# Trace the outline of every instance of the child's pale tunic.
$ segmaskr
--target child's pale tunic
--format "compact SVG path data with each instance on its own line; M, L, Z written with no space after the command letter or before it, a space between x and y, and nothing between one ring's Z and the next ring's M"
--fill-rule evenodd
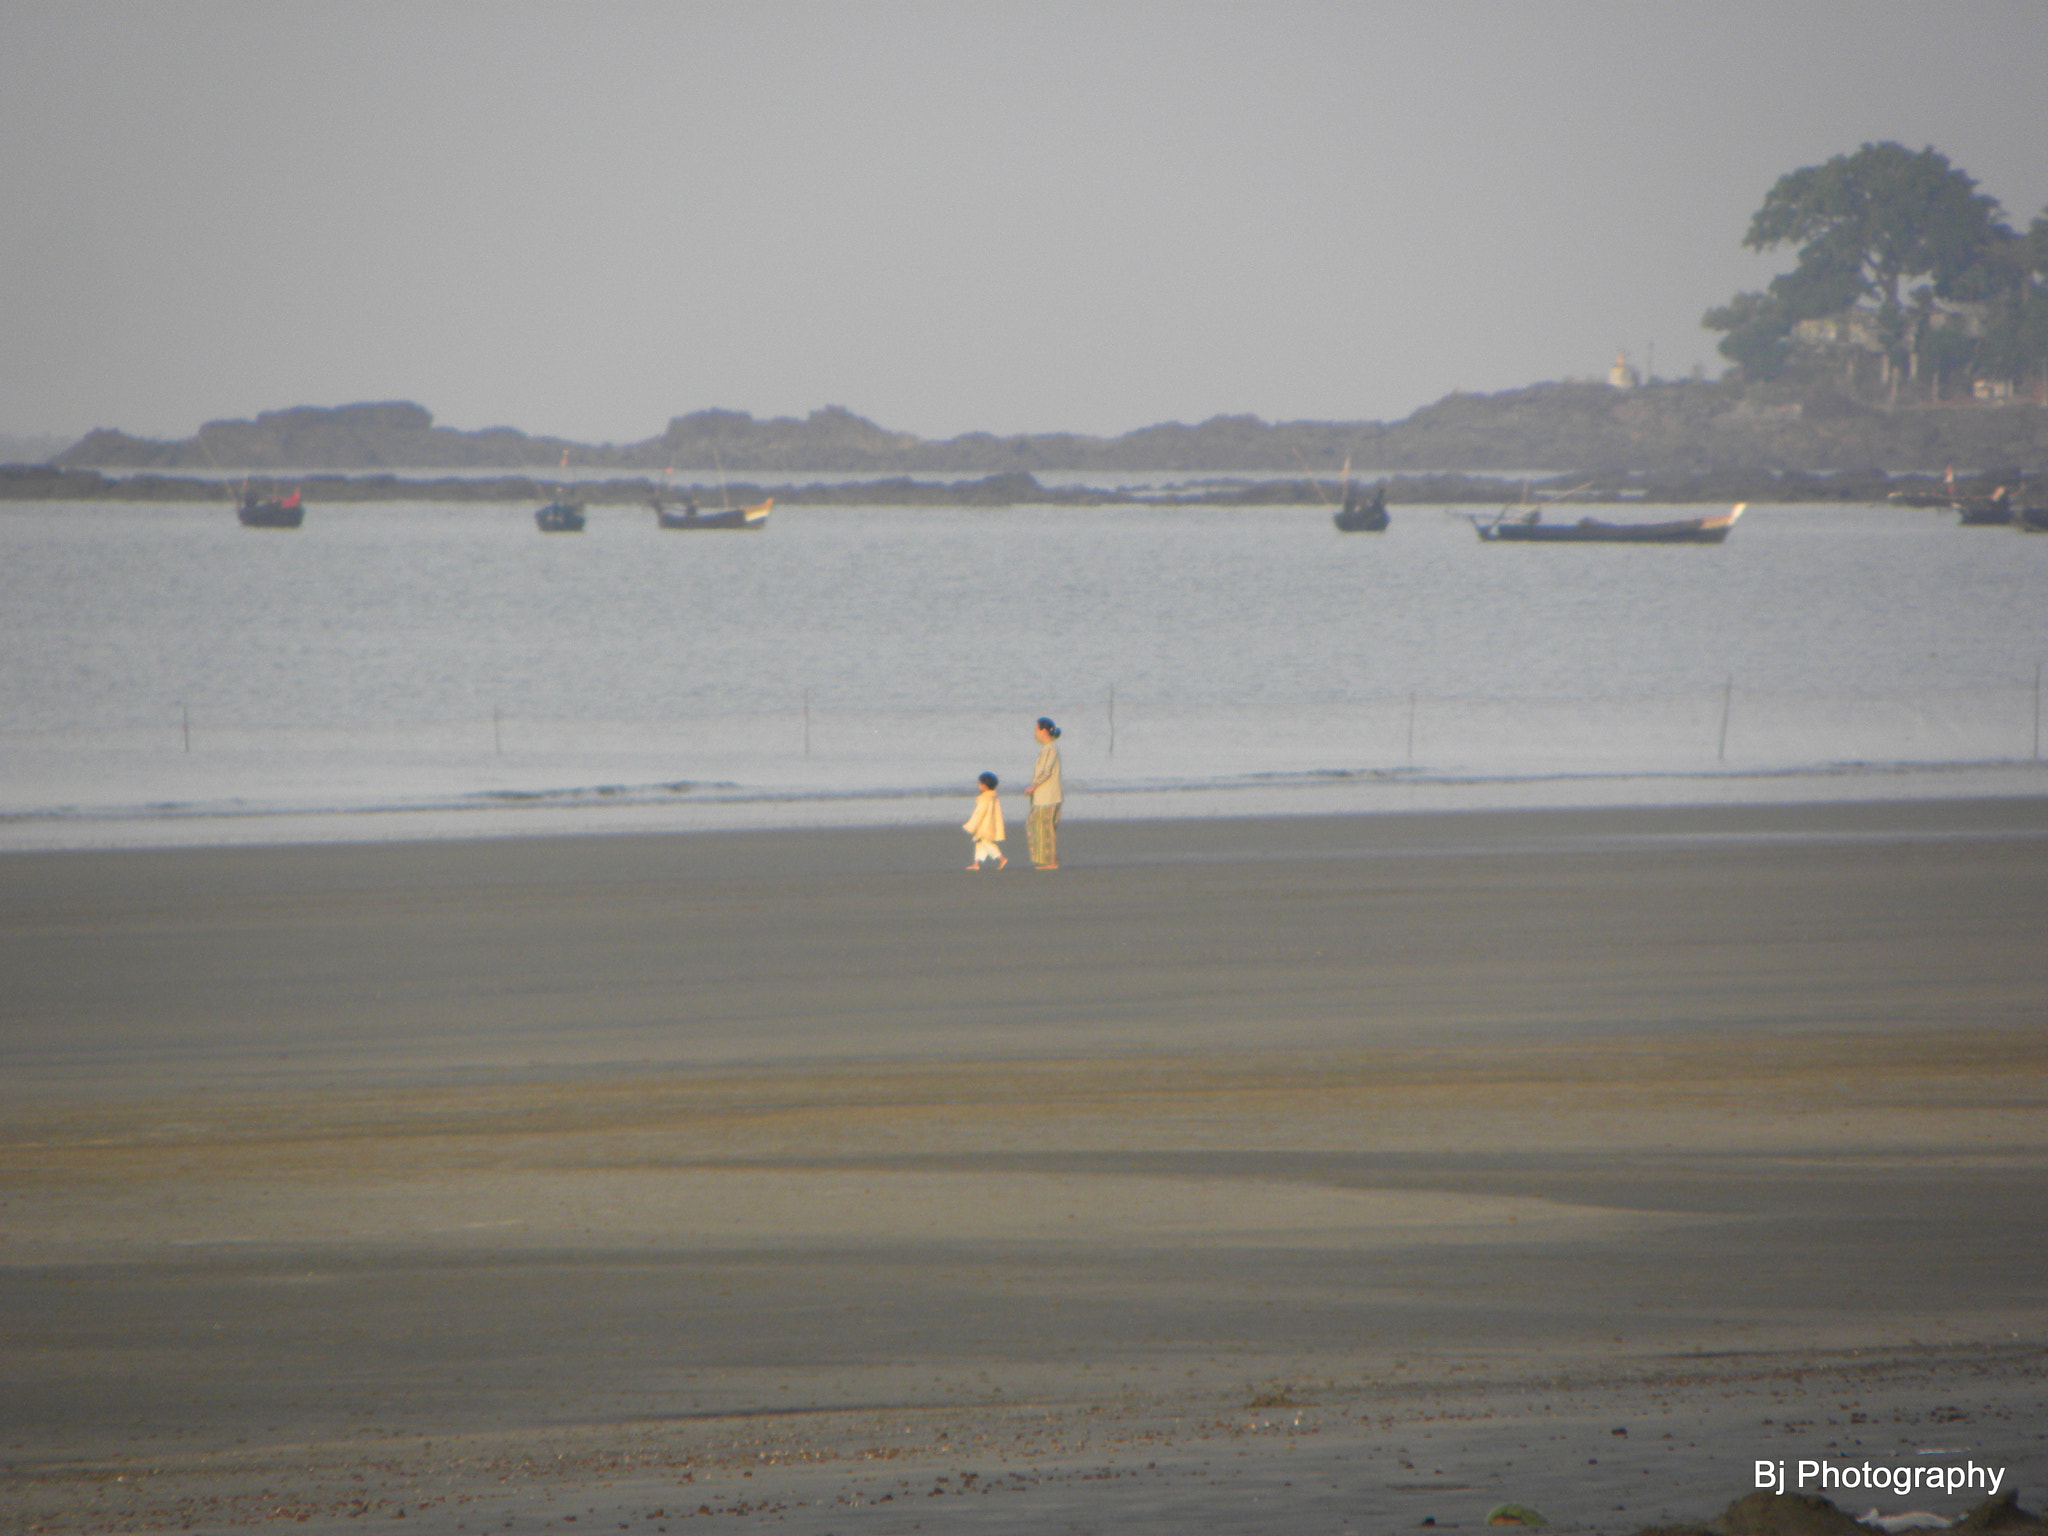
M974 838L974 858L976 863L1003 857L999 845L1007 834L999 797L995 790L985 789L979 794L972 814L962 828Z

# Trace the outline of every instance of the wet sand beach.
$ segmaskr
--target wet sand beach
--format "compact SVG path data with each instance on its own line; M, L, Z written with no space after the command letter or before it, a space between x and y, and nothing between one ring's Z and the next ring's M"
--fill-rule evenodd
M1709 1516L1751 1487L1757 1460L1994 1467L2036 1507L2048 1491L2048 799L1068 824L1056 876L1028 869L965 875L958 831L856 830L0 856L0 1447L0 1517L20 1529L561 1529L1374 1531L1477 1526L1503 1500L1535 1505L1563 1530L1618 1531ZM1829 1494L1846 1508L1963 1510L1975 1492Z

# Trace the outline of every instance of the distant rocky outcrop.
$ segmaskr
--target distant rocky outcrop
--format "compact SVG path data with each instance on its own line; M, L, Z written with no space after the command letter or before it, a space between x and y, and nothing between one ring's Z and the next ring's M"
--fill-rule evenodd
M812 472L850 472L902 469L924 442L911 434L889 432L841 407L833 406L812 412L804 421L781 417L760 422L744 411L708 410L673 419L657 441L662 461L659 467L729 467L748 470L786 466Z
M1266 422L1248 414L1151 426L1112 438L1066 433L1001 436L974 432L938 442L891 431L835 405L795 418L758 419L741 411L709 410L674 418L660 436L636 443L589 445L502 428L466 432L435 426L427 409L405 402L298 408L206 424L193 439L164 443L98 430L51 460L60 469L201 471L534 470L569 462L584 470L917 475L1195 471L1332 477L1348 458L1362 474L1547 473L1678 478L1735 473L1873 475L1999 464L2048 473L2048 408L2024 402L1872 409L1825 387L1794 390L1727 383L1681 382L1628 388L1592 383L1540 384L1490 395L1455 393L1398 422Z
M434 427L432 413L412 402L379 402L330 407L300 407L261 413L253 420L218 420L205 423L193 438L169 442L137 438L115 430L96 430L50 461L63 468L170 469L224 472L248 470L350 470L412 468L519 468L558 464L565 449L576 455L586 450L564 439L534 438L510 428L463 431Z

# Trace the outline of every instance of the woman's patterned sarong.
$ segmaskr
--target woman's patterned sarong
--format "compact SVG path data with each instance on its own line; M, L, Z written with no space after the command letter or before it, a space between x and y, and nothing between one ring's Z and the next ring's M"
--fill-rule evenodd
M1061 808L1059 804L1044 806L1032 806L1027 816L1027 835L1030 855L1034 865L1041 868L1057 865L1057 827Z

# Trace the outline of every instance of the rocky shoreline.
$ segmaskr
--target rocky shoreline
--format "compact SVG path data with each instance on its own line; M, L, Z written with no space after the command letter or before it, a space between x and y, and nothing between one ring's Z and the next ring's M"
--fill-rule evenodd
M628 505L693 496L703 505L751 503L772 496L780 505L1002 507L1026 505L1215 507L1335 505L1341 492L1330 479L1223 480L1140 490L1103 486L1046 486L1030 473L1010 472L967 481L903 476L822 483L736 481L725 487L630 477L562 483L529 475L411 477L385 473L258 477L246 483L265 492L298 487L307 503L522 503L567 498L586 505ZM1739 468L1685 473L1520 478L1464 473L1382 476L1391 505L1494 505L1575 491L1574 503L1618 504L1803 503L1876 504L1941 501L1948 492L1941 475L1888 475L1881 471L1831 475ZM234 502L242 492L243 480L145 473L122 475L51 465L0 465L0 502ZM1979 494L2020 477L2018 467L1959 479L1959 489Z
M2020 465L2033 474L2048 473L2048 404L2021 401L1876 407L1824 387L1699 382L1656 382L1629 390L1595 383L1546 383L1489 395L1454 393L1398 422L1266 421L1250 415L1219 416L1198 424L1164 423L1116 436L969 433L941 441L888 430L836 406L798 418L757 419L744 411L708 410L672 419L661 434L640 442L587 444L500 427L469 432L436 425L432 413L410 401L300 408L205 424L191 439L158 442L110 430L95 431L48 461L60 469L217 477L229 473L433 476L437 471L545 478L560 466L623 477L664 475L976 477L1098 472L1117 476L1163 472L1335 480L1347 463L1371 473L1430 480L1445 470L1487 477L1550 473L1606 482L1636 476L1683 485L1704 476L1881 476Z
M1491 395L1453 394L1399 422L1265 422L1253 416L1217 417L1195 426L1167 423L1118 436L968 434L938 442L888 430L835 406L798 420L711 409L672 420L662 435L639 443L588 445L501 428L467 432L435 425L430 411L409 402L297 408L207 424L191 439L165 443L97 430L44 463L0 467L0 500L204 501L230 499L246 475L263 487L301 487L309 502L522 502L562 495L565 467L580 477L566 493L592 505L643 502L665 494L803 505L1313 505L1334 501L1347 466L1385 485L1394 504L1496 503L1569 488L1594 501L1882 503L1897 496L1942 499L1941 475L1950 466L1988 490L2048 476L2048 405L2025 402L1874 408L1828 390L1691 382L1622 389L1602 384L1541 384ZM1215 478L1132 489L1131 477L1211 475ZM1041 476L1103 475L1102 485L1047 485Z

